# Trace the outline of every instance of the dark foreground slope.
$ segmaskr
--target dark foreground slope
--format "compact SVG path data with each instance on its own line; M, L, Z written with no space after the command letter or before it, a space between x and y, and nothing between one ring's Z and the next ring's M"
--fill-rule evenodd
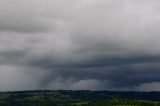
M140 106L160 106L159 99L160 101L160 92L120 92L100 91L66 91L62 90L54 91L42 90L38 90L40 91L31 91L11 92L1 92L0 95L0 106L115 106L120 105L127 106L125 105L131 106L129 105Z

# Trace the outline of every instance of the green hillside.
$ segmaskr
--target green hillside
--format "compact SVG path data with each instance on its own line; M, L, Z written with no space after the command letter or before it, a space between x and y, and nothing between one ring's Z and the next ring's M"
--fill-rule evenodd
M86 91L25 91L21 92L1 92L0 95L0 106L160 106L160 102L158 101L132 99L116 98L113 96L115 96L112 91L109 96L109 93L102 92ZM110 99L104 97L108 97L111 96L114 98ZM103 94L100 96L98 95ZM102 98L103 96L104 98Z

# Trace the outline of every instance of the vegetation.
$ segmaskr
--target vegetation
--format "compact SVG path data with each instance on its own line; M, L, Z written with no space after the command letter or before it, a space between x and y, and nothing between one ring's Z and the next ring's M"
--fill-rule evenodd
M156 100L158 99L160 100L158 97L158 92L154 93L156 94L149 93L134 93L126 92L128 93L123 92L118 92L100 91L57 91L43 91L39 90L41 91L33 91L13 92L1 92L0 95L0 106L160 106L160 101ZM136 99L142 96L138 96L141 95L145 95L145 99ZM149 98L152 95L157 95L157 97L154 101L152 96L150 99ZM126 95L128 94L128 98ZM129 95L132 94L132 96Z
M160 102L147 101L137 100L100 100L98 101L92 101L85 105L82 106L160 106Z

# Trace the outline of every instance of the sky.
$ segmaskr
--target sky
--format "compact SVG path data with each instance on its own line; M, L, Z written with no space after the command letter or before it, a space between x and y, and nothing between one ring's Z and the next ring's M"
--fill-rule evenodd
M56 90L60 89L67 90L102 90L125 91L160 91L160 19L160 0L0 0L0 91L31 90L43 89Z

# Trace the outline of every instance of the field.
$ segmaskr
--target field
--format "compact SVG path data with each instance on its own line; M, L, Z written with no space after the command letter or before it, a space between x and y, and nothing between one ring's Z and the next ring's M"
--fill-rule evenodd
M41 91L35 91L7 92L1 92L0 95L0 106L160 106L159 97L158 99L159 92L148 92L150 93L144 92L119 92L99 91L61 91L63 90L57 91L43 91L39 90ZM150 96L158 96L155 98ZM129 95L133 94L132 95L132 96ZM128 97L127 95L128 93Z

